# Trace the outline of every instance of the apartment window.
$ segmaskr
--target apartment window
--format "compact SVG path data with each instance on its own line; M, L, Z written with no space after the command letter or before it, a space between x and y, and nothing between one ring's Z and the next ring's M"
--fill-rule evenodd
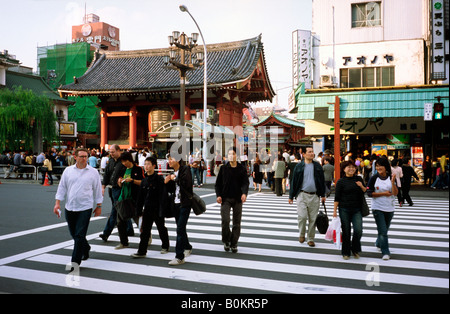
M366 3L356 3L351 5L352 11L352 28L370 27L377 26L381 26L381 2L368 2Z
M356 68L340 69L340 87L343 88L370 87L389 86L395 86L395 67L366 67L364 68Z

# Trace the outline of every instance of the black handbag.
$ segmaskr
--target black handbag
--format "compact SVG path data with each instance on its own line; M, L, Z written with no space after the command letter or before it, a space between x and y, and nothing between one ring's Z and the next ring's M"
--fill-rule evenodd
M199 215L203 214L206 210L206 205L205 203L197 194L193 193L191 200L191 205L195 215Z
M324 202L321 204L323 204L325 212L319 211L319 212L316 219L316 225L318 230L320 234L325 234L327 231L329 224L329 220L326 211L326 207Z
M116 202L116 209L118 214L122 219L123 220L127 220L132 218L136 216L136 209L135 202L131 199L127 199Z
M191 206L195 214L195 215L199 215L203 214L206 210L206 205L204 201L195 193L190 194L185 188L180 185L179 185L184 191L188 196L189 200L191 200Z

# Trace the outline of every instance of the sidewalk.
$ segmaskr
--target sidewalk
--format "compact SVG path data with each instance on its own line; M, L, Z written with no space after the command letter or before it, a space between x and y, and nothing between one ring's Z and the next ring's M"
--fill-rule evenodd
M417 184L413 184L411 188L410 194L414 201L414 197L426 198L430 198L445 199L449 200L449 190L435 190L425 186ZM16 178L8 179L0 178L0 182L3 184L13 183L16 184L40 184L40 179L39 181L23 179L14 179ZM214 188L216 179L216 176L206 177L206 182L201 189L209 189L214 190ZM272 192L263 181L262 188L262 192ZM250 191L254 190L253 189L253 185L252 178L249 178L250 184ZM57 185L60 181L54 178L54 184Z

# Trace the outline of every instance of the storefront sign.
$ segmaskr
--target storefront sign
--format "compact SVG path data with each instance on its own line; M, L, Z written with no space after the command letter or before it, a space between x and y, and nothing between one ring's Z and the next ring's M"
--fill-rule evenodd
M422 117L406 118L383 118L359 118L349 119L341 118L340 125L340 134L357 135L395 134L410 134L425 133L425 122ZM334 126L333 119L328 119L328 110L317 110L316 108L314 120L305 120L305 135L315 136L334 135Z
M424 106L424 121L432 121L433 119L433 103L425 103Z
M304 83L306 89L310 89L312 80L311 73L311 31L297 30L293 32L292 42L293 66L293 89L295 90L300 83Z
M385 62L389 64L390 63L395 60L394 59L393 55L387 54L380 56L374 55L376 56L366 56L362 55L352 59L352 57L348 56L342 58L344 61L343 65L346 66L351 65L352 61L354 60L356 65L361 65L372 64L370 65L378 64L379 56L380 58L381 59L385 59Z
M443 0L432 0L431 14L432 32L432 56L431 65L432 69L431 78L433 80L446 80L445 44L445 40L444 35L445 31L444 26L445 17L444 2Z
M105 42L111 44L111 46L116 47L120 47L120 41L106 36L96 35L97 36L92 36L77 38L75 38L71 41L74 43L83 42L92 43L96 43L101 44Z
M387 145L389 150L404 149L409 149L410 147L410 135L408 134L396 134L394 135L387 135Z
M75 137L77 136L76 127L76 123L74 122L61 122L59 126L60 130L60 134L63 138L64 136L68 137Z
M383 144L372 144L372 154L374 154L380 156L386 155L387 157L387 149L388 149L387 145Z

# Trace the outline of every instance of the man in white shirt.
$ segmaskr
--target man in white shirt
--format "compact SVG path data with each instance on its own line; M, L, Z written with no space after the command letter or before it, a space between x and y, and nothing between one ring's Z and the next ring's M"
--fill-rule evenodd
M87 149L80 148L75 151L76 164L65 169L61 178L55 198L54 212L59 218L61 215L60 202L65 200L65 214L71 236L74 240L74 249L72 255L72 266L71 271L80 265L82 260L88 259L89 255L90 247L86 239L87 232L91 215L93 210L93 203L97 204L94 210L95 217L101 215L101 206L103 201L101 181L97 170L87 164L89 154Z

